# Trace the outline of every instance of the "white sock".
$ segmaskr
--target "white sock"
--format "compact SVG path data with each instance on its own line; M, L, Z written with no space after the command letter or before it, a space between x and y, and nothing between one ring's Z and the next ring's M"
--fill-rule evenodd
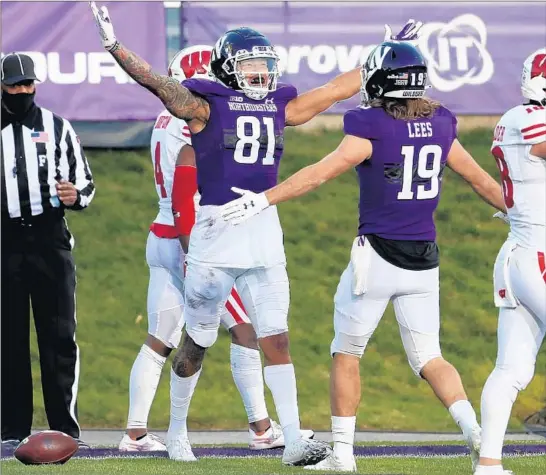
M477 419L476 414L472 406L468 400L459 400L451 405L449 408L449 411L452 417L461 429L464 435L470 434L473 429L479 425Z
M231 369L234 381L242 398L248 418L249 423L263 420L269 418L265 401L264 388L264 384L260 354L259 350L252 349L231 343L230 352Z
M139 428L146 429L149 414L161 375L162 369L165 363L166 358L158 354L146 345L143 345L135 360L130 374L129 395L130 396L127 429L134 429Z
M170 422L168 432L171 437L175 437L179 436L187 438L187 417L192 396L195 390L196 385L201 373L202 367L198 372L191 376L186 378L180 377L171 369L171 390L170 388L171 403Z
M291 443L301 438L299 414L298 408L296 378L293 364L285 364L283 365L266 366L264 369L264 375L265 381L272 393L276 409L283 432L286 444Z
M354 456L354 452L353 448L356 420L356 416L349 417L331 416L332 426L332 433L334 444L334 455L341 460L345 460Z
M481 401L482 441L481 445L480 456L497 460L501 460L504 439L513 405L518 395L518 390L514 385L513 380L506 375L506 373L496 367L489 377L483 389Z

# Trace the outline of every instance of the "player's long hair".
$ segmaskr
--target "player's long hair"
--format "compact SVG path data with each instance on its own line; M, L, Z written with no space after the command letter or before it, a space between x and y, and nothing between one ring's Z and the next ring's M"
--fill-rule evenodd
M435 112L441 105L438 101L433 100L429 98L405 99L391 98L383 97L371 100L368 104L371 107L378 107L382 108L395 119L408 120L423 118L428 118L433 116Z

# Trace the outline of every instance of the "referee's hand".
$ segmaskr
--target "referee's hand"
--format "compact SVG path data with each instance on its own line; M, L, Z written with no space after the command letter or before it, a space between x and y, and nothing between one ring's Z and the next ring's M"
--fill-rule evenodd
M78 196L76 187L72 183L62 179L56 183L56 188L58 197L61 202L66 206L72 206L76 203Z

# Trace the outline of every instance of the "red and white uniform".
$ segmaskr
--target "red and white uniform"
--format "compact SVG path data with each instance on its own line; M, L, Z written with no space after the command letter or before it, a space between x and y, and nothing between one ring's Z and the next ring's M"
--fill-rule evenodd
M521 93L527 100L527 104L515 107L506 112L496 126L491 151L498 165L510 229L508 238L499 251L494 268L494 301L499 310L497 335L498 349L496 364L483 389L481 400L481 421L482 425L480 457L501 461L504 439L513 406L520 391L524 390L533 379L537 355L546 334L546 266L545 261L546 239L546 159L532 154L533 146L546 143L546 55L546 47L533 52L524 62L521 78ZM483 475L493 470L497 473L507 473L501 466L489 467L478 465L474 475Z
M177 347L181 337L181 331L183 327L184 286L184 263L185 257L178 238L178 232L175 226L172 207L172 195L177 157L182 147L191 144L190 132L186 122L173 116L166 109L157 117L151 137L151 153L156 189L159 199L159 211L150 228L146 249L146 257L150 270L147 304L149 326L148 333L161 341L167 346L172 348ZM227 310L220 321L227 330L238 324L251 323L234 288L226 305ZM194 197L195 209L198 205L199 196L197 193Z
M512 365L516 367L534 368L537 354L546 332L546 160L532 155L530 151L533 145L546 141L546 108L538 105L520 105L505 113L496 126L491 150L499 169L510 228L509 234L497 257L494 269L494 296L496 306L501 308L498 331L499 349L497 365ZM525 377L521 389L526 386L530 378Z

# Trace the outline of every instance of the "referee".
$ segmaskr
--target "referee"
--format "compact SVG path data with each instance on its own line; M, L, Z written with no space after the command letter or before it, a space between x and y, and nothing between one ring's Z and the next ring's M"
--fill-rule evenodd
M83 210L92 200L95 189L89 165L74 130L68 121L35 104L36 79L33 60L25 54L11 53L1 60L1 232L1 428L2 448L14 446L30 434L33 415L33 399L30 354L30 303L33 313L39 349L43 396L50 429L61 431L77 439L81 447L76 401L79 376L79 350L75 340L76 319L75 304L76 274L72 255L73 239L66 225L64 214L66 209Z

